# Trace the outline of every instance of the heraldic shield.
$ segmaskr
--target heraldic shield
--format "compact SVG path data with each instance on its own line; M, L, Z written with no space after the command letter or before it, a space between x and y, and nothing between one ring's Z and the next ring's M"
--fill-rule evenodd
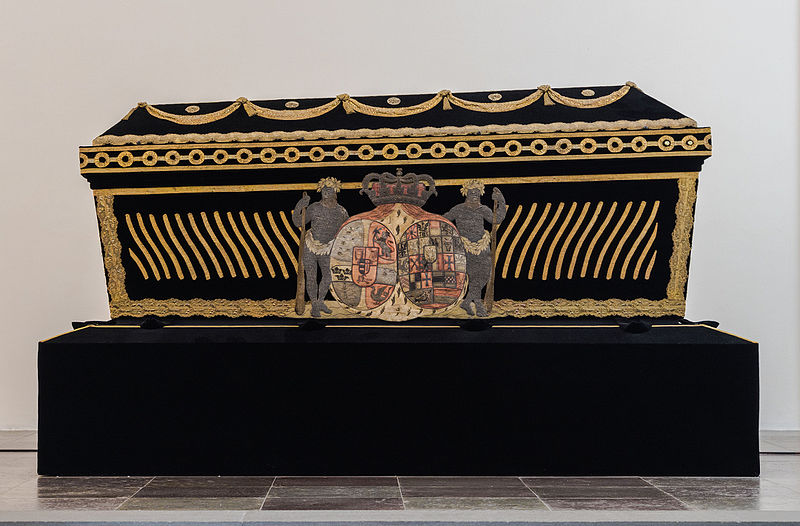
M332 279L332 289L335 298L346 306L360 310L371 310L383 304L393 293L397 283L396 260L396 247L394 238L387 227L376 221L365 217L361 214L352 218L341 227L335 239L331 252L330 263Z
M373 210L354 216L344 223L334 239L330 257L333 297L359 315L397 321L433 314L443 314L445 310L455 306L466 290L466 253L456 227L442 216L430 213L421 208L429 195L435 193L435 187L432 179L414 174L398 176L386 173L368 175L362 183L366 192L377 206Z
M438 220L427 219L414 223L402 234L398 246L398 267L400 284L404 293L414 304L427 309L438 309L450 306L461 296L466 278L466 256L462 241L456 229L449 221L442 218Z

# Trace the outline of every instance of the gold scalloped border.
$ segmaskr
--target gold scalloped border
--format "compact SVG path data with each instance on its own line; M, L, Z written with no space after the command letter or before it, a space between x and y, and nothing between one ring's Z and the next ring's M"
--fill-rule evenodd
M359 101L347 94L341 94L327 103L311 108L278 110L259 106L245 98L241 97L223 109L207 114L193 115L181 115L167 112L145 102L140 102L122 119L126 121L137 108L143 108L151 115L160 119L183 125L201 125L217 121L226 117L243 106L248 115L274 120L303 120L323 115L342 105L347 114L358 113L372 116L387 117L404 117L419 114L430 110L442 103L444 110L450 110L453 105L472 111L495 113L513 111L523 108L543 98L545 105L561 104L569 107L586 109L606 106L624 97L636 85L630 81L610 94L592 99L578 99L567 97L554 90L548 85L543 85L531 94L516 101L484 103L463 99L455 95L449 90L441 90L429 100L415 105L403 107L383 107L370 105Z
M519 317L539 316L546 317L564 316L571 317L645 316L656 317L673 315L683 316L685 312L685 292L688 279L688 266L690 250L690 239L696 195L697 173L690 176L675 178L679 193L675 211L676 221L672 236L673 250L670 259L670 280L667 286L667 298L659 300L640 299L630 300L613 299L603 300L588 299L574 300L561 299L547 300L532 299L520 301L501 299L495 301L492 317L506 316ZM125 271L121 261L122 248L117 234L118 222L114 213L114 195L98 194L95 198L105 265L111 317L129 316L140 317L148 315L165 316L201 316L256 317L275 316L291 318L302 317L294 313L294 300L265 299L261 300L191 299L187 300L173 299L160 300L154 299L130 300L125 287ZM337 309L332 317L349 318L352 314ZM467 318L456 310L447 317Z
M140 144L166 144L248 142L290 141L305 140L323 140L396 137L420 137L433 136L505 134L528 133L550 133L565 132L692 128L697 127L697 122L689 117L679 119L653 119L606 121L581 121L569 122L491 125L467 125L463 126L383 128L372 129L368 128L328 130L295 131L207 133L124 135L105 135L94 138L92 146Z

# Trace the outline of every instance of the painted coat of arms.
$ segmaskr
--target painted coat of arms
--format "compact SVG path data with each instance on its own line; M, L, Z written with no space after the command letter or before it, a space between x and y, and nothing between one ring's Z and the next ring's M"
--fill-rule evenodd
M424 174L404 174L399 170L395 173L368 174L363 180L361 192L369 197L376 208L345 220L325 248L328 262L319 261L322 280L317 287L317 263L306 267L307 292L312 299L312 315L317 316L329 310L323 301L328 283L335 299L350 312L357 315L396 321L422 316L443 315L459 307L471 314L474 301L478 315L486 315L479 291L487 284L479 275L489 274L492 264L488 242L476 254L486 254L485 269L479 269L476 276L479 287L476 297L470 297L468 266L470 246L490 237L483 227L484 215L488 208L473 198L474 217L468 217L454 209L447 213L454 219L470 225L475 222L480 228L476 242L462 237L456 225L448 217L428 212L422 208L430 196L437 194L434 179ZM326 216L330 219L319 228L330 236L331 229L346 212L335 214L335 192L323 191L322 207L328 200ZM307 220L301 219L309 198L304 197L296 206L293 216L297 225L304 227L307 221L311 223L310 239L316 239L314 216ZM502 201L502 215L489 212L488 219L498 224L505 216L505 201L499 192L493 197ZM323 255L314 252L315 246L306 243L302 257ZM338 181L320 181L320 189L335 188ZM477 189L482 193L482 185L472 185Z

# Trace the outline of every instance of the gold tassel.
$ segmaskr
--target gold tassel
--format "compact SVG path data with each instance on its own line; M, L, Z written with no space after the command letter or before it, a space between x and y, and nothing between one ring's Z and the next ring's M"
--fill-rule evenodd
M243 97L239 97L236 102L237 102L243 106L249 118L257 114L256 113L254 106L249 100Z
M350 99L350 95L346 94L341 94L336 97L339 99L344 109L347 114L351 114L357 112L354 103Z
M450 100L451 94L450 90L442 90L438 94L443 99L442 110L447 111L452 110L452 106Z
M551 87L548 85L544 85L537 87L543 94L544 101L544 105L549 106L555 105L555 103L552 99L550 95Z

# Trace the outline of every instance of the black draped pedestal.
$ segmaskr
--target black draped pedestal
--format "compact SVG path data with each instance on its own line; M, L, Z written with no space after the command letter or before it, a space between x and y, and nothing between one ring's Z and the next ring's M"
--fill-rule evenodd
M758 474L758 344L703 326L658 325L638 335L600 321L578 326L494 321L495 327L474 333L443 321L432 324L365 325L363 321L339 321L319 330L304 330L292 325L186 325L147 329L131 326L91 326L39 343L39 473L47 475L124 475L255 474L276 475L667 475L754 476Z

